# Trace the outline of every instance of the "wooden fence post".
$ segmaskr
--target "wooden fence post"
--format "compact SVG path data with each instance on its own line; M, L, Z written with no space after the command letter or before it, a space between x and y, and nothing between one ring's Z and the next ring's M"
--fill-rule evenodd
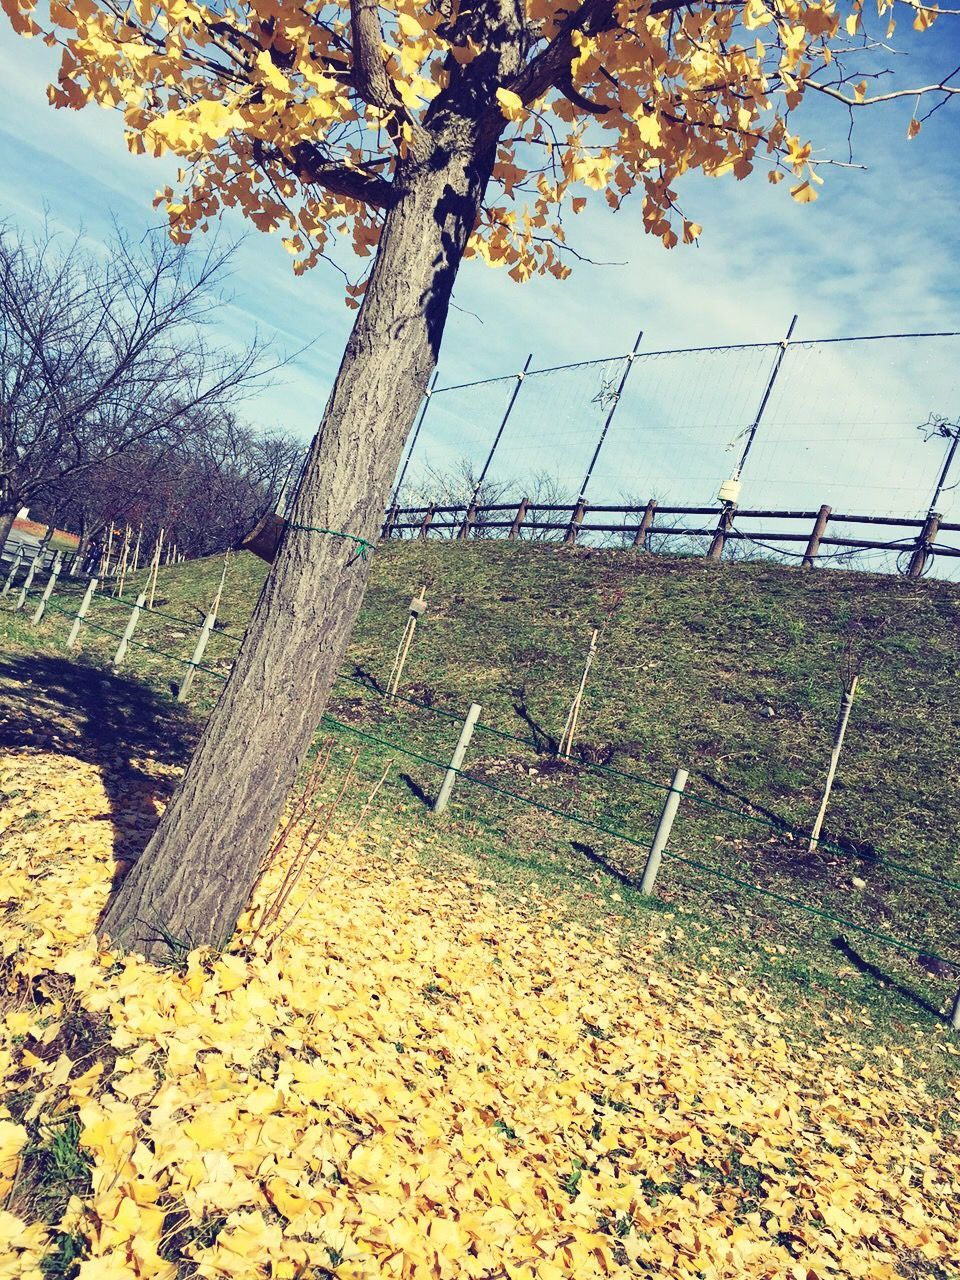
M581 497L574 508L571 519L564 536L564 545L576 545L579 528L583 521L587 506L586 500Z
M433 503L426 510L421 522L418 532L417 537L422 539L428 537L428 531L433 519L435 512L435 507Z
M138 596L125 629L114 656L112 665L114 669L118 668L126 654L129 643L134 633L142 611L146 603L146 592L141 592Z
M433 807L433 812L437 814L442 813L447 807L451 794L481 711L481 705L472 703L464 722L455 748Z
M707 555L708 560L717 561L721 560L726 541L732 528L737 508L735 503L726 503L722 512Z
M806 569L813 568L819 551L821 540L825 532L832 510L831 506L823 504L820 508L808 541L802 561L802 568Z
M510 528L508 536L508 540L515 540L518 538L520 529L526 518L529 504L528 498L524 497L518 505L517 511Z
M647 551L647 545L648 535L653 522L658 504L656 499L651 498L647 504L632 544L633 548Z
M10 568L0 595L6 596L10 592L15 577L23 557L23 545L21 542L17 547L12 559Z
M381 530L381 539L386 540L390 539L393 533L395 525L397 521L399 508L395 505L389 508L386 514L385 520Z
M652 894L662 860L662 856L670 835L679 806L681 795L688 779L688 770L678 767L673 777L650 850L641 883L641 893L647 895Z
M458 540L465 540L469 537L477 518L477 507L472 501L467 508L464 519L456 536Z
M98 579L94 577L89 580L87 588L73 623L65 646L69 649L74 647L78 639L82 624L90 607L93 597L98 585Z
M937 537L942 516L938 513L930 512L927 517L910 560L907 571L908 578L914 579L919 577L925 568L930 555L930 549Z

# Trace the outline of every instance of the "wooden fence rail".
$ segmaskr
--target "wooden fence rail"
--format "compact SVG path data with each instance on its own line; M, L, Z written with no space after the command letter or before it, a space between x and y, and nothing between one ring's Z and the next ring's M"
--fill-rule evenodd
M515 503L432 505L421 507L393 507L388 511L382 532L382 538L444 536L459 540L489 534L513 540L547 534L559 535L564 545L575 545L585 534L620 535L627 545L639 551L649 551L652 539L709 538L707 558L720 561L728 545L745 542L805 545L802 553L783 552L800 559L804 568L813 568L826 557L823 548L837 548L840 554L862 550L882 550L910 557L902 572L911 579L920 576L935 557L960 558L960 548L936 543L940 533L960 531L960 523L947 523L934 511L922 518L835 513L827 503L816 510L741 509L734 505L689 507L659 505L655 498L642 505L591 505L582 499L574 504L537 503L525 497ZM847 537L831 534L831 526L852 525L903 530L905 536L895 539ZM709 517L707 523L663 523L667 518L698 518ZM761 529L743 527L743 521L765 521ZM810 523L807 532L784 525ZM622 516L620 523L611 522L609 516Z

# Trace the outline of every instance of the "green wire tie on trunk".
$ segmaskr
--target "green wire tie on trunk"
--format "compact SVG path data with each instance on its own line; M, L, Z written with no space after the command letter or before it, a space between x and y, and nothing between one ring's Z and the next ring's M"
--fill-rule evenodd
M374 544L359 536L344 531L315 526L293 523L289 523L288 528L299 531L314 532L352 541L358 545L360 558L366 560L370 551L374 550Z

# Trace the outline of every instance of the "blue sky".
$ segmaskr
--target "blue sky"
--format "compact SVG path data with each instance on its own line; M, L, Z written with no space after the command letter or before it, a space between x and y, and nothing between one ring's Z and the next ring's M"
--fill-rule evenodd
M912 142L905 139L911 104L900 102L857 114L856 157L869 171L823 170L827 181L816 204L799 206L760 174L745 183L689 177L679 189L685 210L705 227L700 245L667 251L642 234L638 204L627 203L620 215L589 211L578 220L577 247L593 257L624 264L610 267L577 266L571 279L515 285L504 273L471 263L463 268L441 358L440 384L513 372L532 350L535 367L626 352L643 328L645 349L778 338L798 312L798 338L917 329L960 329L960 155L957 106L936 114ZM150 199L169 174L162 161L128 155L117 115L92 107L78 113L51 110L44 94L56 57L37 41L21 40L0 26L0 156L4 178L0 210L26 229L37 226L45 206L55 227L82 229L94 241L108 235L111 216L137 233L158 222ZM308 439L319 419L353 316L343 305L340 277L323 266L299 279L277 237L264 237L231 216L223 231L243 237L231 286L234 298L219 322L225 341L241 341L256 327L291 348L314 341L283 382L247 406L251 421L285 427ZM842 395L849 446L845 458L882 489L869 447L869 429L854 437L847 428L877 400L890 401L936 383L938 399L957 397L950 348L876 353L849 366L837 348L806 385L798 367L795 395L819 402ZM911 56L898 59L897 83L915 83L960 64L960 24L942 20L925 38L901 37ZM843 106L820 99L795 121L824 154L845 158L846 115ZM923 488L936 450L901 450L896 454L883 454L882 473L906 466L909 486ZM902 412L904 419L928 402L919 394ZM934 404L930 407L960 415L960 405ZM675 452L672 471L685 471ZM814 427L829 428L829 413Z

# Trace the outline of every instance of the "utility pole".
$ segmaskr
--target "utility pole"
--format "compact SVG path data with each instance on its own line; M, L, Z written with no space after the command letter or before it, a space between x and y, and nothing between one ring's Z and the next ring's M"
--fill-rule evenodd
M522 370L515 375L516 382L486 458L474 487L470 500L464 527L466 529L471 519L471 512L475 510L477 499L508 421L533 358L533 353L529 353Z

